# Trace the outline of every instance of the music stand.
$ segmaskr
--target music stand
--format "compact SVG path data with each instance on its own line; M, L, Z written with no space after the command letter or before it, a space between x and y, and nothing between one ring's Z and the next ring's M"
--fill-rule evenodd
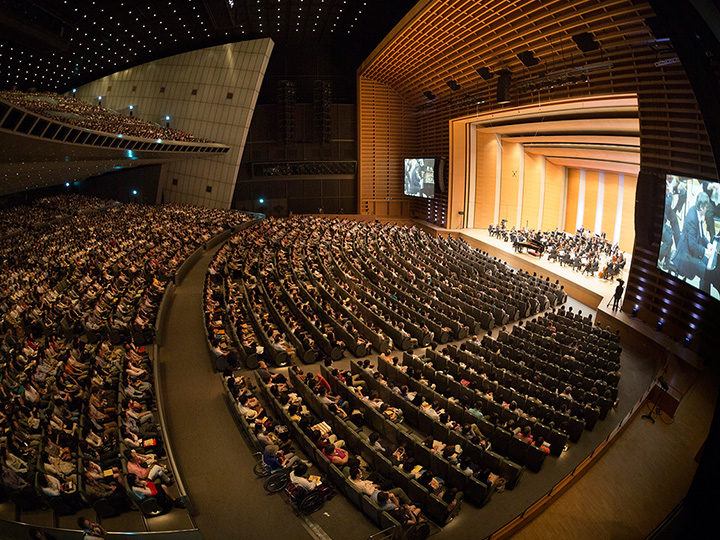
M655 420L652 416L656 411L659 407L660 402L663 395L668 391L669 387L667 383L661 375L658 378L656 382L659 384L660 391L652 409L646 414L641 417L643 419L647 418L653 423L655 423Z

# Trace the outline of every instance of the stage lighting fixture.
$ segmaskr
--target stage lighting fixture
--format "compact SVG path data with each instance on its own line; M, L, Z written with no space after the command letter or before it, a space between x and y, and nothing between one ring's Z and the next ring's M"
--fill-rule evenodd
M425 91L424 94L428 100L432 101L432 100L436 99L436 96L430 91Z
M494 77L494 73L489 70L490 69L486 67L476 68L477 73L485 80L489 80L493 78Z
M450 80L446 81L447 86L453 91L457 91L461 89L461 86L454 80Z
M656 329L657 331L661 331L663 327L664 323L664 319L660 319L657 323Z
M635 317L637 316L637 313L639 309L639 306L637 305L636 304L632 311L632 316Z
M516 55L527 68L532 67L538 64L540 60L533 56L532 51L524 51Z

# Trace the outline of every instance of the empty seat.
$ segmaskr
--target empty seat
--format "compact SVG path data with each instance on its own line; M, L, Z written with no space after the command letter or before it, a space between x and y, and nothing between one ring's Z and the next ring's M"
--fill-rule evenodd
M508 431L502 428L498 427L494 431L490 440L493 450L494 451L504 456L507 452L509 443L512 438L512 434Z
M514 435L511 439L508 445L507 452L508 457L516 463L521 465L525 463L525 456L528 450L529 444L525 441Z

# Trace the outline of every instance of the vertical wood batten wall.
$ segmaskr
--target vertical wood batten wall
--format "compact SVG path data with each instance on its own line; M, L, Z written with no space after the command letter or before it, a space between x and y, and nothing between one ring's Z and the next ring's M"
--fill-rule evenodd
M411 108L391 87L379 82L360 77L359 82L359 128L358 213L386 217L409 217L409 199L403 193L404 159L410 157L432 157L417 155L415 139L417 132L417 124Z

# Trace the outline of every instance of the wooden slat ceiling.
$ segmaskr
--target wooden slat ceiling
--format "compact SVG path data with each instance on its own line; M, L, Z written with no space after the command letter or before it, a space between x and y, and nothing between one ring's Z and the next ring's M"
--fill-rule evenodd
M631 69L638 64L651 64L668 56L666 44L659 47L644 19L654 15L646 2L629 0L436 0L428 3L428 7L387 39L359 69L360 75L389 85L414 107L420 107L429 103L423 92L430 91L436 96L436 102L473 94L486 95L493 100L497 76L487 81L476 73L476 68L487 67L493 73L505 68L511 72L514 85L573 67L610 62L617 71ZM601 46L597 51L582 53L572 40L572 36L588 31ZM539 61L537 66L526 68L516 55L530 50ZM589 72L588 80L608 76L607 69L598 73ZM454 93L445 83L453 79L462 87Z
M475 127L482 132L498 133L505 139L526 144L529 152L544 156L558 164L582 164L588 168L637 174L640 162L640 126L637 97L633 95L610 95L628 90L627 79L637 80L641 73L655 70L655 63L674 54L666 42L656 40L644 20L654 15L646 2L629 0L430 0L408 16L360 68L360 78L371 79L390 86L417 112L424 115L452 107L454 103L477 103L479 118L490 108L495 118L486 118ZM538 104L546 104L542 109L516 114L506 110L518 105L517 98L509 105L496 104L497 76L485 81L476 71L483 66L491 71L510 70L512 96L534 94ZM576 105L553 106L558 94L567 94L567 86L601 88L607 95L607 102L596 98L589 102L579 99ZM597 51L582 52L571 37L588 31L600 45ZM516 54L531 51L539 61L535 67L526 68ZM548 75L570 74L567 80L548 84ZM454 91L445 83L451 79L461 87ZM427 90L437 97L428 101Z

